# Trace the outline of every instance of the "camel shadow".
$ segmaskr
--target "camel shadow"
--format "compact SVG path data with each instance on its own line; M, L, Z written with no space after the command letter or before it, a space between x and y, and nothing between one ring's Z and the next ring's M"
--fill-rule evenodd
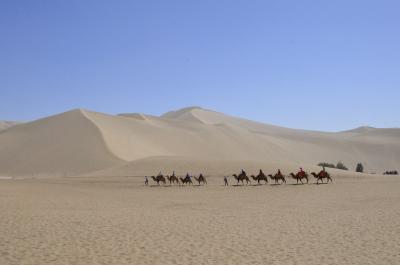
M158 187L165 187L161 185L153 184L155 185L149 185L147 186L153 188Z

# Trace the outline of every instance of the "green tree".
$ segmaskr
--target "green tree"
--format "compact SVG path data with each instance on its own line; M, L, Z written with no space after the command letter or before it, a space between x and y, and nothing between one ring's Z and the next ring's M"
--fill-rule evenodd
M362 173L364 169L362 163L358 163L356 167L356 172L358 172Z
M348 169L344 164L342 161L339 161L336 166L337 169L348 170Z

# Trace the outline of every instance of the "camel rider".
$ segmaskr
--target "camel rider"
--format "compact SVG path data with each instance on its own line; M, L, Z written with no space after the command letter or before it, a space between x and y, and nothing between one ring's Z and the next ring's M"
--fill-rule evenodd
M244 170L242 168L241 173L241 174L245 175L246 174Z
M190 177L189 173L187 173L186 178L189 178L191 181L191 175Z
M264 175L263 171L262 170L261 168L259 172L260 175Z
M323 170L322 171L322 173L325 177L327 173L325 169L325 166L322 166Z
M283 175L281 173L281 171L282 170L278 169L277 175L279 176Z

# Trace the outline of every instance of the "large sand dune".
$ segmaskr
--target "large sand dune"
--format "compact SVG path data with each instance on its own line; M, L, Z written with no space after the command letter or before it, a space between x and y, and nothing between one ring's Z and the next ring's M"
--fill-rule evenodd
M271 170L278 166L292 170L299 166L311 167L322 161L335 162L341 160L350 167L354 167L357 162L362 162L368 172L380 172L386 169L396 168L400 163L400 129L386 129L364 128L336 133L332 133L289 129L255 122L196 107L193 107L167 113L159 117L142 114L132 114L110 115L84 110L75 110L28 123L18 125L0 132L0 174L8 176L64 176L85 174L128 175L154 174L159 170L169 170L178 169L182 171L191 170L197 164L198 171L202 166L211 174L222 174L226 171L244 167L255 168L262 165Z

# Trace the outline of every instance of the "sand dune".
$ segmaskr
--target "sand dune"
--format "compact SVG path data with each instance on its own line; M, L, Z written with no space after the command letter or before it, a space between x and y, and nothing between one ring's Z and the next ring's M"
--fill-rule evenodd
M167 113L159 117L135 113L131 114L111 115L84 110L75 110L17 126L0 133L0 175L10 176L62 176L103 173L110 175L129 175L152 174L148 171L179 169L186 170L190 165L204 168L210 175L223 173L221 169L229 169L247 167L252 168L261 165L272 169L277 166L290 170L302 165L311 168L321 161L336 162L341 160L350 167L354 167L357 162L362 162L367 171L380 172L386 169L396 168L400 163L400 129L360 129L336 133L331 133L290 129L251 121L196 107L192 107Z
M0 121L0 131L7 129L13 126L18 124L18 122L10 121Z
M41 176L55 176L74 175L79 173L88 172L115 165L122 161L116 157L106 148L102 135L96 126L87 119L83 111L78 110L68 112L36 121L19 125L9 129L0 133L0 174L3 175L20 176L19 175L36 177Z

